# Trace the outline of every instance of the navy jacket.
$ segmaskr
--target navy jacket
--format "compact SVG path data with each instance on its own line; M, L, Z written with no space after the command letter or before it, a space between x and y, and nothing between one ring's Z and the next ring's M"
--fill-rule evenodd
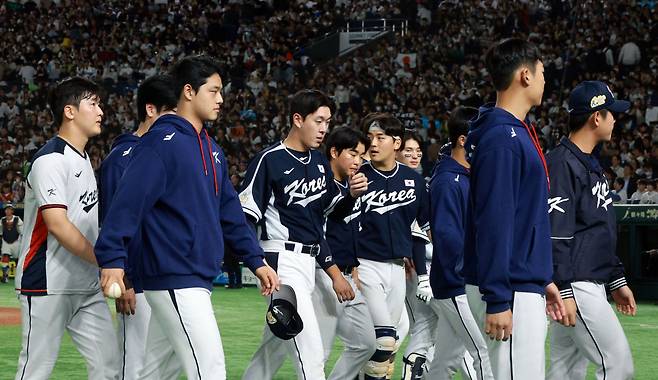
M159 118L134 149L132 158L119 184L96 245L96 255L100 268L125 268L128 254L128 245L140 226L142 235L141 254L139 261L144 290L162 290L195 287L212 288L212 281L219 273L224 251L225 240L252 271L263 265L263 253L252 230L247 223L236 193L229 179L226 159L218 145L203 130L199 135L188 121L175 115L165 115Z
M469 171L455 160L448 156L437 165L430 181L430 226L434 242L433 246L432 267L430 274L430 284L435 298L445 299L465 294L465 281L462 273L464 244L467 214L469 201Z
M548 196L547 174L540 155L523 123L505 110L491 106L480 107L479 117L471 122L471 128L467 140L467 152L470 156L471 174L472 229L467 240L472 239L471 254L465 253L465 266L471 267L464 274L476 277L466 278L467 283L479 285L484 300L487 304L487 314L502 312L511 307L514 291L539 293L543 295L545 286L552 281L552 259L547 200Z
M126 133L117 137L113 142L111 151L101 164L99 181L100 197L100 218L101 226L105 215L109 210L112 199L115 193L120 180L130 160L132 150L139 142L139 137L131 133ZM137 233L131 240L127 248L129 252L125 270L127 275L133 286L135 292L139 293L143 291L141 281L136 274L138 270L135 267L139 253L139 249L141 242L140 228Z
M608 284L612 291L626 285L623 266L616 254L616 241L617 237L616 220L611 194L607 181L595 156L583 153L578 147L567 138L563 138L559 145L547 155L551 184L549 203L549 213L551 222L553 255L554 281L560 290L563 298L573 297L571 283L575 281L589 281Z
M412 254L412 238L411 227L415 220L423 232L429 228L428 194L426 182L417 172L405 165L396 162L396 167L390 172L382 172L376 169L369 162L360 167L360 172L364 173L368 180L368 189L355 203L352 216L359 216L359 231L357 256L361 258L376 261L386 261L394 259L411 258ZM417 267L426 265L424 256L421 263L413 262Z

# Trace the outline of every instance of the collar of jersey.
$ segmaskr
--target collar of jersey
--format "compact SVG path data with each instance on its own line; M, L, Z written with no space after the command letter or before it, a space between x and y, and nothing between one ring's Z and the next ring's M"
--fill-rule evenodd
M282 141L281 144L284 148L286 152L294 158L301 163L305 165L311 162L311 150L308 151L308 156L303 158L300 158L293 154L289 149Z
M396 165L395 170L390 175L386 175L384 174L373 166L371 162L366 163L369 165L370 165L374 172L387 179L394 177L397 173L399 169L400 163L397 161L395 161Z

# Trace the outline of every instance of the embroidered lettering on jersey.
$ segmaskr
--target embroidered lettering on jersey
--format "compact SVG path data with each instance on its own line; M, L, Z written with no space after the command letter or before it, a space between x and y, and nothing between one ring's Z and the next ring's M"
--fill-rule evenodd
M284 193L289 196L287 204L288 206L296 199L300 199L294 203L305 207L312 202L320 198L326 191L326 176L322 176L307 182L306 179L300 179L296 180L284 187ZM307 196L310 192L313 195Z
M364 213L371 210L380 214L383 214L391 210L413 203L416 199L415 189L409 189L407 190L393 191L389 193L385 193L384 190L380 190L368 193L360 197L355 203L354 210L360 210L363 202L366 206Z
M555 210L561 212L561 213L565 213L565 211L562 207L558 206L562 203L569 201L569 198L555 197L553 198L549 198L548 201L549 209L548 213L550 214L551 212Z
M597 196L597 208L604 208L607 212L607 206L612 203L612 199L608 198L609 192L608 186L606 182L602 182L598 181L596 185L591 189L593 195Z

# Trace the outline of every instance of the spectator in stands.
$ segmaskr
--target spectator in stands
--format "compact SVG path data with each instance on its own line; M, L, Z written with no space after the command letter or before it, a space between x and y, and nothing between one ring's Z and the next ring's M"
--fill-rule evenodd
M658 204L658 193L656 190L657 180L647 180L646 190L640 197L640 204Z
M637 180L637 189L632 195L628 203L632 203L636 204L640 202L642 198L643 194L647 192L647 184L648 184L647 180L642 178Z
M614 180L613 185L613 190L611 191L612 195L613 203L619 203L623 204L627 203L628 199L627 193L624 189L624 180L619 177Z

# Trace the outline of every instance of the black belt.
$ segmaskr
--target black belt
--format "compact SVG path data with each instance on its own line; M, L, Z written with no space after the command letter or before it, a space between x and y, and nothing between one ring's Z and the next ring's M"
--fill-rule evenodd
M302 247L300 251L301 253L310 255L312 257L316 257L320 252L320 245L318 244L314 244L310 245L302 244ZM285 249L288 251L294 252L295 250L296 245L294 243L290 243L286 242L285 244L284 242Z

